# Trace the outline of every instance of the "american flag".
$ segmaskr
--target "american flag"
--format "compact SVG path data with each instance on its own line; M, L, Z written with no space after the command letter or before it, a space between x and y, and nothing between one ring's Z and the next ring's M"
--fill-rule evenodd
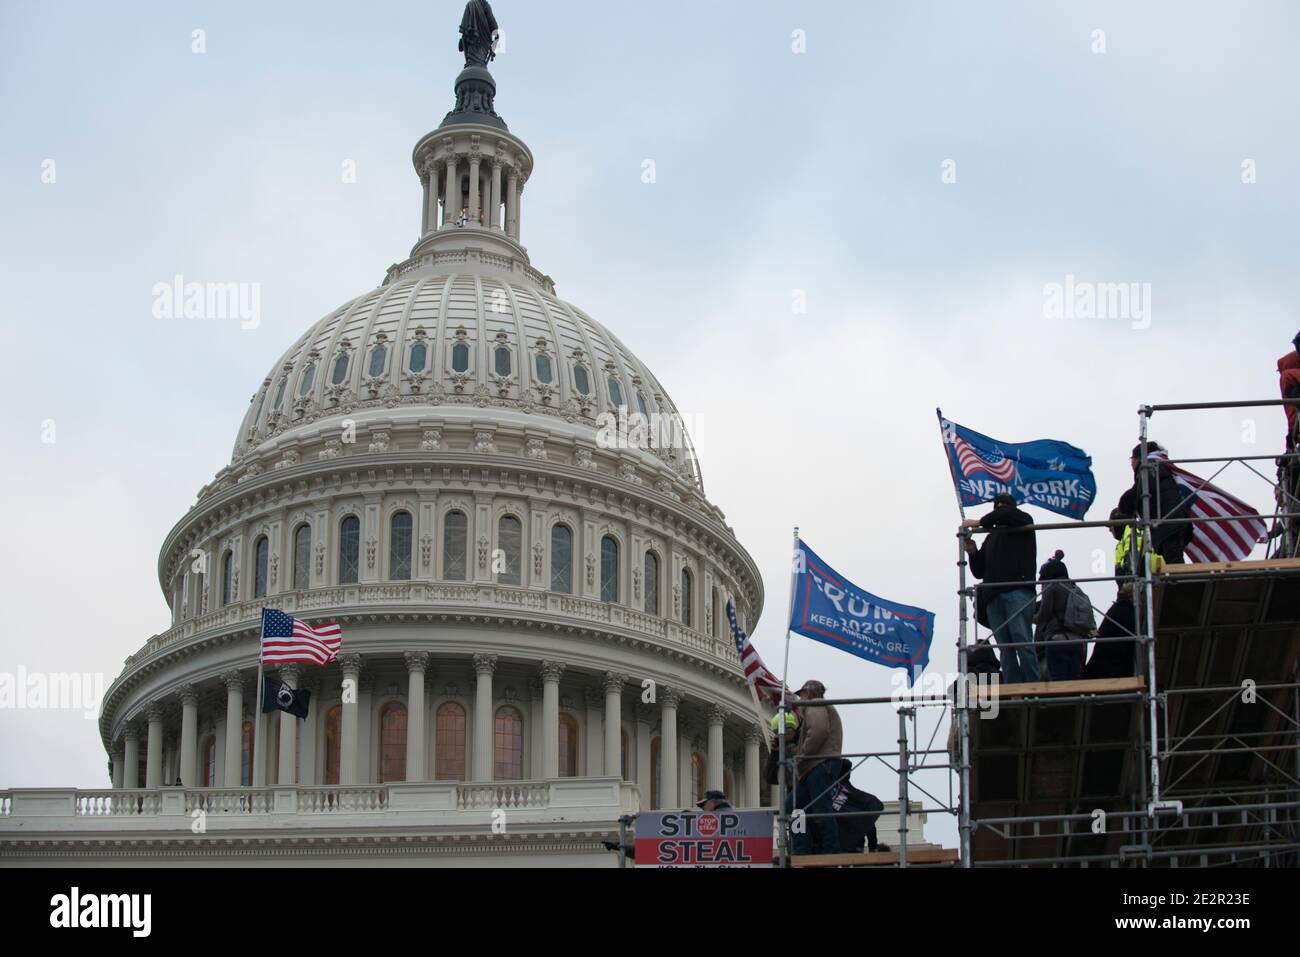
M726 608L731 631L741 662L745 676L761 698L765 699L779 707L783 683L767 669L745 632L740 628L736 616L734 602L729 599Z
M262 622L261 661L273 663L304 662L323 665L335 659L341 645L341 627L338 622L327 622L314 627L277 609L264 608Z
M997 450L986 455L980 453L964 439L953 433L953 442L957 453L958 463L964 478L970 478L975 472L982 471L1003 482L1010 482L1016 474L1016 463Z
M1232 495L1172 463L1167 464L1179 486L1185 491L1194 491L1196 496L1191 509L1190 518L1228 518L1233 520L1194 523L1192 541L1184 550L1185 555L1192 563L1239 561L1247 559L1257 542L1265 540L1268 528L1257 511ZM1149 458L1167 462L1167 454L1160 452L1151 452Z

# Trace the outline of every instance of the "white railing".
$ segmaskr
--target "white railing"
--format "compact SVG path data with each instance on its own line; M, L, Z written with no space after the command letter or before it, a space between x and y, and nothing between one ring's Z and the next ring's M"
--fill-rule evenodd
M10 814L11 800L11 795L7 792L0 792L0 816L7 816Z
M148 640L142 650L126 660L130 663L210 631L241 625L248 627L255 625L264 606L272 605L288 612L309 611L343 612L353 605L381 603L421 606L446 603L477 606L482 613L496 609L516 615L521 610L555 614L614 627L622 627L657 641L677 644L732 665L739 663L734 648L728 643L664 617L646 614L624 605L546 591L486 583L457 583L410 581L324 587L296 592L287 592L235 604L184 622Z
M161 792L157 790L134 789L136 790L80 790L76 792L75 815L81 817L129 816L155 815L161 812Z
M340 812L379 811L386 810L389 805L389 790L383 786L361 786L357 787L339 787L299 788L297 796L298 813L314 814Z
M215 789L187 790L185 794L185 811L201 810L210 814L262 814L271 812L274 808L274 792L267 789L240 788L242 789Z
M548 784L541 782L504 783L488 784L463 784L457 786L456 805L459 810L489 809L545 808L549 803L550 793Z

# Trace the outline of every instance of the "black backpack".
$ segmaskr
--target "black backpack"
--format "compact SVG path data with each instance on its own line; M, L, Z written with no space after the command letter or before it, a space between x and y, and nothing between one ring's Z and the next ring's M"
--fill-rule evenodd
M852 766L848 759L841 759L841 779L831 797L831 806L834 812L875 812L866 814L842 817L836 821L840 848L842 852L861 852L865 846L867 833L874 825L884 807L883 803L874 795L854 787L848 776Z

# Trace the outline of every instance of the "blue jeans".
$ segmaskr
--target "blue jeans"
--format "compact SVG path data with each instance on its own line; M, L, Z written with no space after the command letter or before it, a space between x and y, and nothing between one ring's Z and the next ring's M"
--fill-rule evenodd
M841 759L824 760L811 770L803 780L798 783L796 791L796 806L808 814L830 814L832 810L831 799ZM838 824L832 816L805 819L804 833L792 833L792 852L797 855L839 853Z
M991 598L987 606L987 617L997 643L1025 643L1023 647L1001 650L1001 681L1008 684L1040 681L1040 670L1032 639L1035 593L1031 587L1004 592Z

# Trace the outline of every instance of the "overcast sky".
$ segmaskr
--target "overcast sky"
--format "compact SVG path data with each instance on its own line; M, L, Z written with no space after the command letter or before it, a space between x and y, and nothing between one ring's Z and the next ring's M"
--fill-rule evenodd
M771 665L782 662L791 528L860 587L937 612L936 670L955 667L957 510L933 410L1000 439L1066 438L1094 456L1101 519L1126 485L1139 403L1276 397L1275 364L1299 326L1296 221L1300 176L1298 9L1293 3L789 2L499 3L506 48L494 65L498 110L537 157L522 213L524 244L560 294L601 320L654 370L679 407L693 417L706 489L763 570L767 604L754 639ZM8 546L0 552L5 619L0 670L120 672L123 659L170 623L155 573L160 541L228 457L249 397L286 346L320 316L375 285L415 242L421 197L409 150L451 107L460 3L7 3L0 7L0 345L7 356L9 412L0 417ZM74 712L0 711L0 786L108 786L96 725ZM1152 434L1182 455L1266 454L1281 442L1280 410L1156 417ZM260 283L261 324L153 319L151 287L177 274L199 281ZM1043 289L1074 280L1150 284L1149 320L1045 318ZM891 672L797 637L791 646L791 684L821 676L833 697L889 693ZM846 713L848 749L893 748L897 729L890 711ZM1058 546L1078 576L1110 538L1083 531L1039 539L1040 559ZM1238 469L1220 481L1264 510L1268 486ZM898 783L878 766L855 779L888 799ZM193 30L206 30L206 53L192 53ZM341 182L344 161L356 161L356 183Z

